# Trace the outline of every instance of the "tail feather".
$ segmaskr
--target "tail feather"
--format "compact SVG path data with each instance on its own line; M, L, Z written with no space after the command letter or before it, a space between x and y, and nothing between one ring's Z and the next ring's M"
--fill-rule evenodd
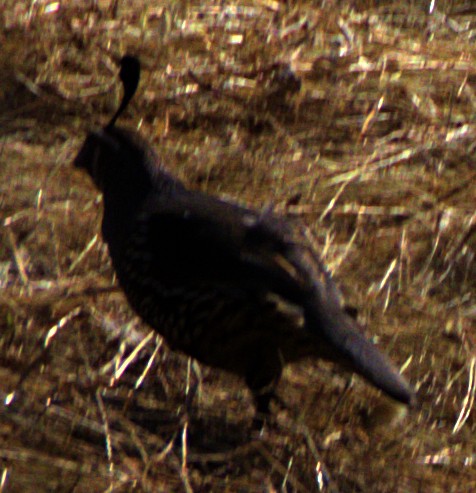
M379 350L376 346L359 333L352 330L342 334L334 334L334 338L338 335L339 339L338 344L342 353L349 361L355 372L362 376L378 388L393 398L406 404L411 404L415 399L413 390L395 366L386 355Z
M307 325L311 331L316 330L320 340L324 338L333 349L337 362L359 374L375 386L393 398L405 404L411 404L415 401L414 391L387 356L383 353L371 342L360 333L355 321L346 314L341 308L336 306L332 307L326 306L324 310L318 308L323 306L321 299L318 303L314 298L314 302L308 304L306 310Z

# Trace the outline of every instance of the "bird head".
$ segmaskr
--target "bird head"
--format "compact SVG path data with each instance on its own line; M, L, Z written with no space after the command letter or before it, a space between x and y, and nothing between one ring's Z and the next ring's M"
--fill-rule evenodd
M121 187L141 193L150 184L151 170L158 161L157 157L146 141L136 132L115 126L116 121L125 109L136 91L140 77L140 64L138 59L127 54L120 60L120 77L124 91L121 103L111 120L104 128L89 132L73 163L75 167L83 169L88 173L99 190L107 195L108 190L113 190L117 194Z
M88 134L81 148L73 162L74 166L85 170L90 176L98 189L103 192L106 178L111 174L115 174L119 171L117 165L119 160L121 148L120 142L106 129L102 129L97 131L93 131Z

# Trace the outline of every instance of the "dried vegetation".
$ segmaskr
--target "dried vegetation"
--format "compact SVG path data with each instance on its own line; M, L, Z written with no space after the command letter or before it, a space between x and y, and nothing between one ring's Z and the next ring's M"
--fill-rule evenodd
M259 0L218 2L182 1L41 1L5 0L0 8L0 398L0 492L225 491L233 492L318 491L324 466L332 481L326 492L459 492L476 490L476 426L474 409L476 345L475 257L476 241L476 10L471 2L389 1L295 1ZM276 410L276 422L259 438L250 431L251 399L241 383L173 353L133 317L117 287L99 231L100 201L90 182L69 164L88 130L107 121L121 96L114 62L126 51L140 56L145 68L141 86L125 120L148 137L171 169L192 186L260 207L269 205L308 224L319 249L370 333L398 361L418 390L419 405L394 427L387 425L395 411L367 386L355 380L349 392L346 377L315 361L288 369L279 390L290 410Z

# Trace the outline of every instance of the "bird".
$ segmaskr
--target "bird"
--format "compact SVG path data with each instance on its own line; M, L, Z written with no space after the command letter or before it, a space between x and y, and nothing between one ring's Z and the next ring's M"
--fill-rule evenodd
M305 229L269 208L257 210L188 187L171 173L154 149L139 132L115 124L132 98L139 84L141 68L139 58L125 54L120 61L120 77L123 88L122 102L109 123L101 129L89 131L72 164L87 173L103 196L102 236L107 246L118 281L130 305L143 321L161 335L172 350L181 352L206 365L235 374L243 379L252 393L256 414L267 415L284 367L290 363L310 358L332 361L341 370L357 374L395 400L405 404L413 404L415 397L414 390L387 355L363 335L360 325L345 309L335 282L306 236Z

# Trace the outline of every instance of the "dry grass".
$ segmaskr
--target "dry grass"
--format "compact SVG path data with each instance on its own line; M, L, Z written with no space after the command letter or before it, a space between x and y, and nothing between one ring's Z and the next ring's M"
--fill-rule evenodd
M476 230L476 9L468 2L436 2L436 10L428 14L429 2L338 2L255 0L240 2L38 1L4 0L1 12L0 95L0 398L0 492L225 491L233 492L318 491L318 467L326 467L332 480L329 492L459 492L476 490L475 388L476 334L475 270ZM173 353L133 317L118 290L99 231L99 198L86 177L73 170L70 162L88 129L106 122L121 96L114 61L124 52L138 53L145 67L139 93L127 114L128 124L141 129L174 172L191 186L261 207L269 204L308 225L321 252L369 331L400 365L418 390L419 406L395 426L386 424L393 412L372 389L358 381L346 392L346 379L314 361L288 369L279 390L291 410L277 412L277 422L259 438L250 431L251 399L241 383Z

